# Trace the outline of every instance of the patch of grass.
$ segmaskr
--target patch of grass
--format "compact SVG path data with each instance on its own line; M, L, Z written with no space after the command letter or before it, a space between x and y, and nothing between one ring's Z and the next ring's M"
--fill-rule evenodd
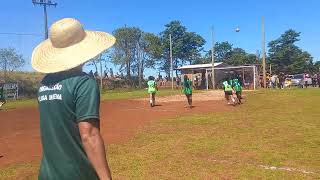
M3 107L5 109L14 109L19 108L32 107L36 107L38 104L37 100L34 98L30 99L23 99L15 101L12 100L8 101L7 102Z
M219 179L224 178L233 179L320 179L320 120L320 112L315 103L320 101L320 91L316 89L296 89L294 90L249 92L243 105L236 108L230 107L230 112L217 112L207 115L196 115L189 117L181 117L163 120L155 123L141 132L129 142L121 145L110 145L108 151L110 162L115 179L127 178L132 179L168 179L172 178L193 179ZM272 166L282 168L291 168L292 171L266 169L262 166ZM310 174L302 173L302 171L315 172Z
M6 168L0 170L0 180L14 180L18 179L29 180L34 180L38 178L38 173L39 167L38 163L33 162L31 163L24 163L12 165Z
M148 97L148 92L144 89L134 89L130 90L122 89L124 90L119 89L121 90L104 91L101 95L101 99L102 101L107 100L129 99L139 98ZM36 98L31 98L29 99L23 99L15 101L8 101L3 108L6 109L12 109L28 107L34 107L38 105ZM172 95L181 94L181 90L175 89L174 90L168 89L161 89L161 90L157 92L157 96L160 97ZM200 91L195 91L198 92L202 92Z
M148 94L146 89L137 89L129 90L123 89L125 90L112 90L104 91L101 96L101 99L104 100L108 100L125 99L132 99L139 98L148 97ZM159 97L171 95L181 94L182 92L181 90L175 89L174 90L170 89L161 89L157 92L157 96Z

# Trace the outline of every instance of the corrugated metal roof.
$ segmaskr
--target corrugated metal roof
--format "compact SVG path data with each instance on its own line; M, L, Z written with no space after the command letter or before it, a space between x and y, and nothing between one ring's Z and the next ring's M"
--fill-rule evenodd
M185 65L175 69L178 69L176 70L189 69L196 69L211 68L212 66L211 62L210 64L201 64L189 65ZM214 67L218 66L224 63L220 62L217 62L219 63L214 63Z

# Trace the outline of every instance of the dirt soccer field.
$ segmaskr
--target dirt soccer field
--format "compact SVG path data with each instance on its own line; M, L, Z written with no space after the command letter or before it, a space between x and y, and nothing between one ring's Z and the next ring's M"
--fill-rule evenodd
M157 98L158 106L151 108L148 103L148 99L120 100L115 100L103 102L101 104L101 131L107 144L121 143L131 137L147 123L153 120L157 120L170 117L182 116L188 114L195 114L204 112L223 111L227 110L227 106L224 106L222 100L223 94L220 92L208 92L202 93L194 94L194 109L185 108L186 104L186 100L183 95L179 95ZM39 113L37 108L20 108L18 109L0 111L1 122L0 133L0 169L7 166L15 164L36 161L41 158L41 151L39 125Z
M245 92L244 104L236 107L228 106L222 99L224 95L220 91L194 94L194 109L185 108L186 104L184 96L168 96L158 99L159 106L150 109L147 99L121 100L109 100L101 104L102 135L107 142L107 154L114 179L320 179L320 130L320 114L319 107L314 104L320 101L320 90L315 88L306 89L268 90L260 90L253 92ZM8 180L13 179L30 180L37 179L41 151L39 135L39 122L36 108L12 109L0 112L1 119L0 136L0 179Z

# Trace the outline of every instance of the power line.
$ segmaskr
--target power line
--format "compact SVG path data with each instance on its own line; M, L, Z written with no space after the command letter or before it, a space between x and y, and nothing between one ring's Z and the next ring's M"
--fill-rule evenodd
M0 32L0 35L8 35L23 36L39 36L37 37L43 36L43 35L35 33L21 33L7 32Z

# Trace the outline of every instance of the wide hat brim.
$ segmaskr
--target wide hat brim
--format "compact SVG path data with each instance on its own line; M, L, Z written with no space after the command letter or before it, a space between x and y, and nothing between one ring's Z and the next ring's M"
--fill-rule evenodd
M32 58L31 62L32 66L36 71L44 73L54 73L69 70L87 62L109 48L114 44L116 40L113 36L109 34L104 32L90 31L85 31L86 35L84 39L77 43L71 46L63 48L55 48L51 43L50 39L48 39L39 44L34 50L32 54Z

